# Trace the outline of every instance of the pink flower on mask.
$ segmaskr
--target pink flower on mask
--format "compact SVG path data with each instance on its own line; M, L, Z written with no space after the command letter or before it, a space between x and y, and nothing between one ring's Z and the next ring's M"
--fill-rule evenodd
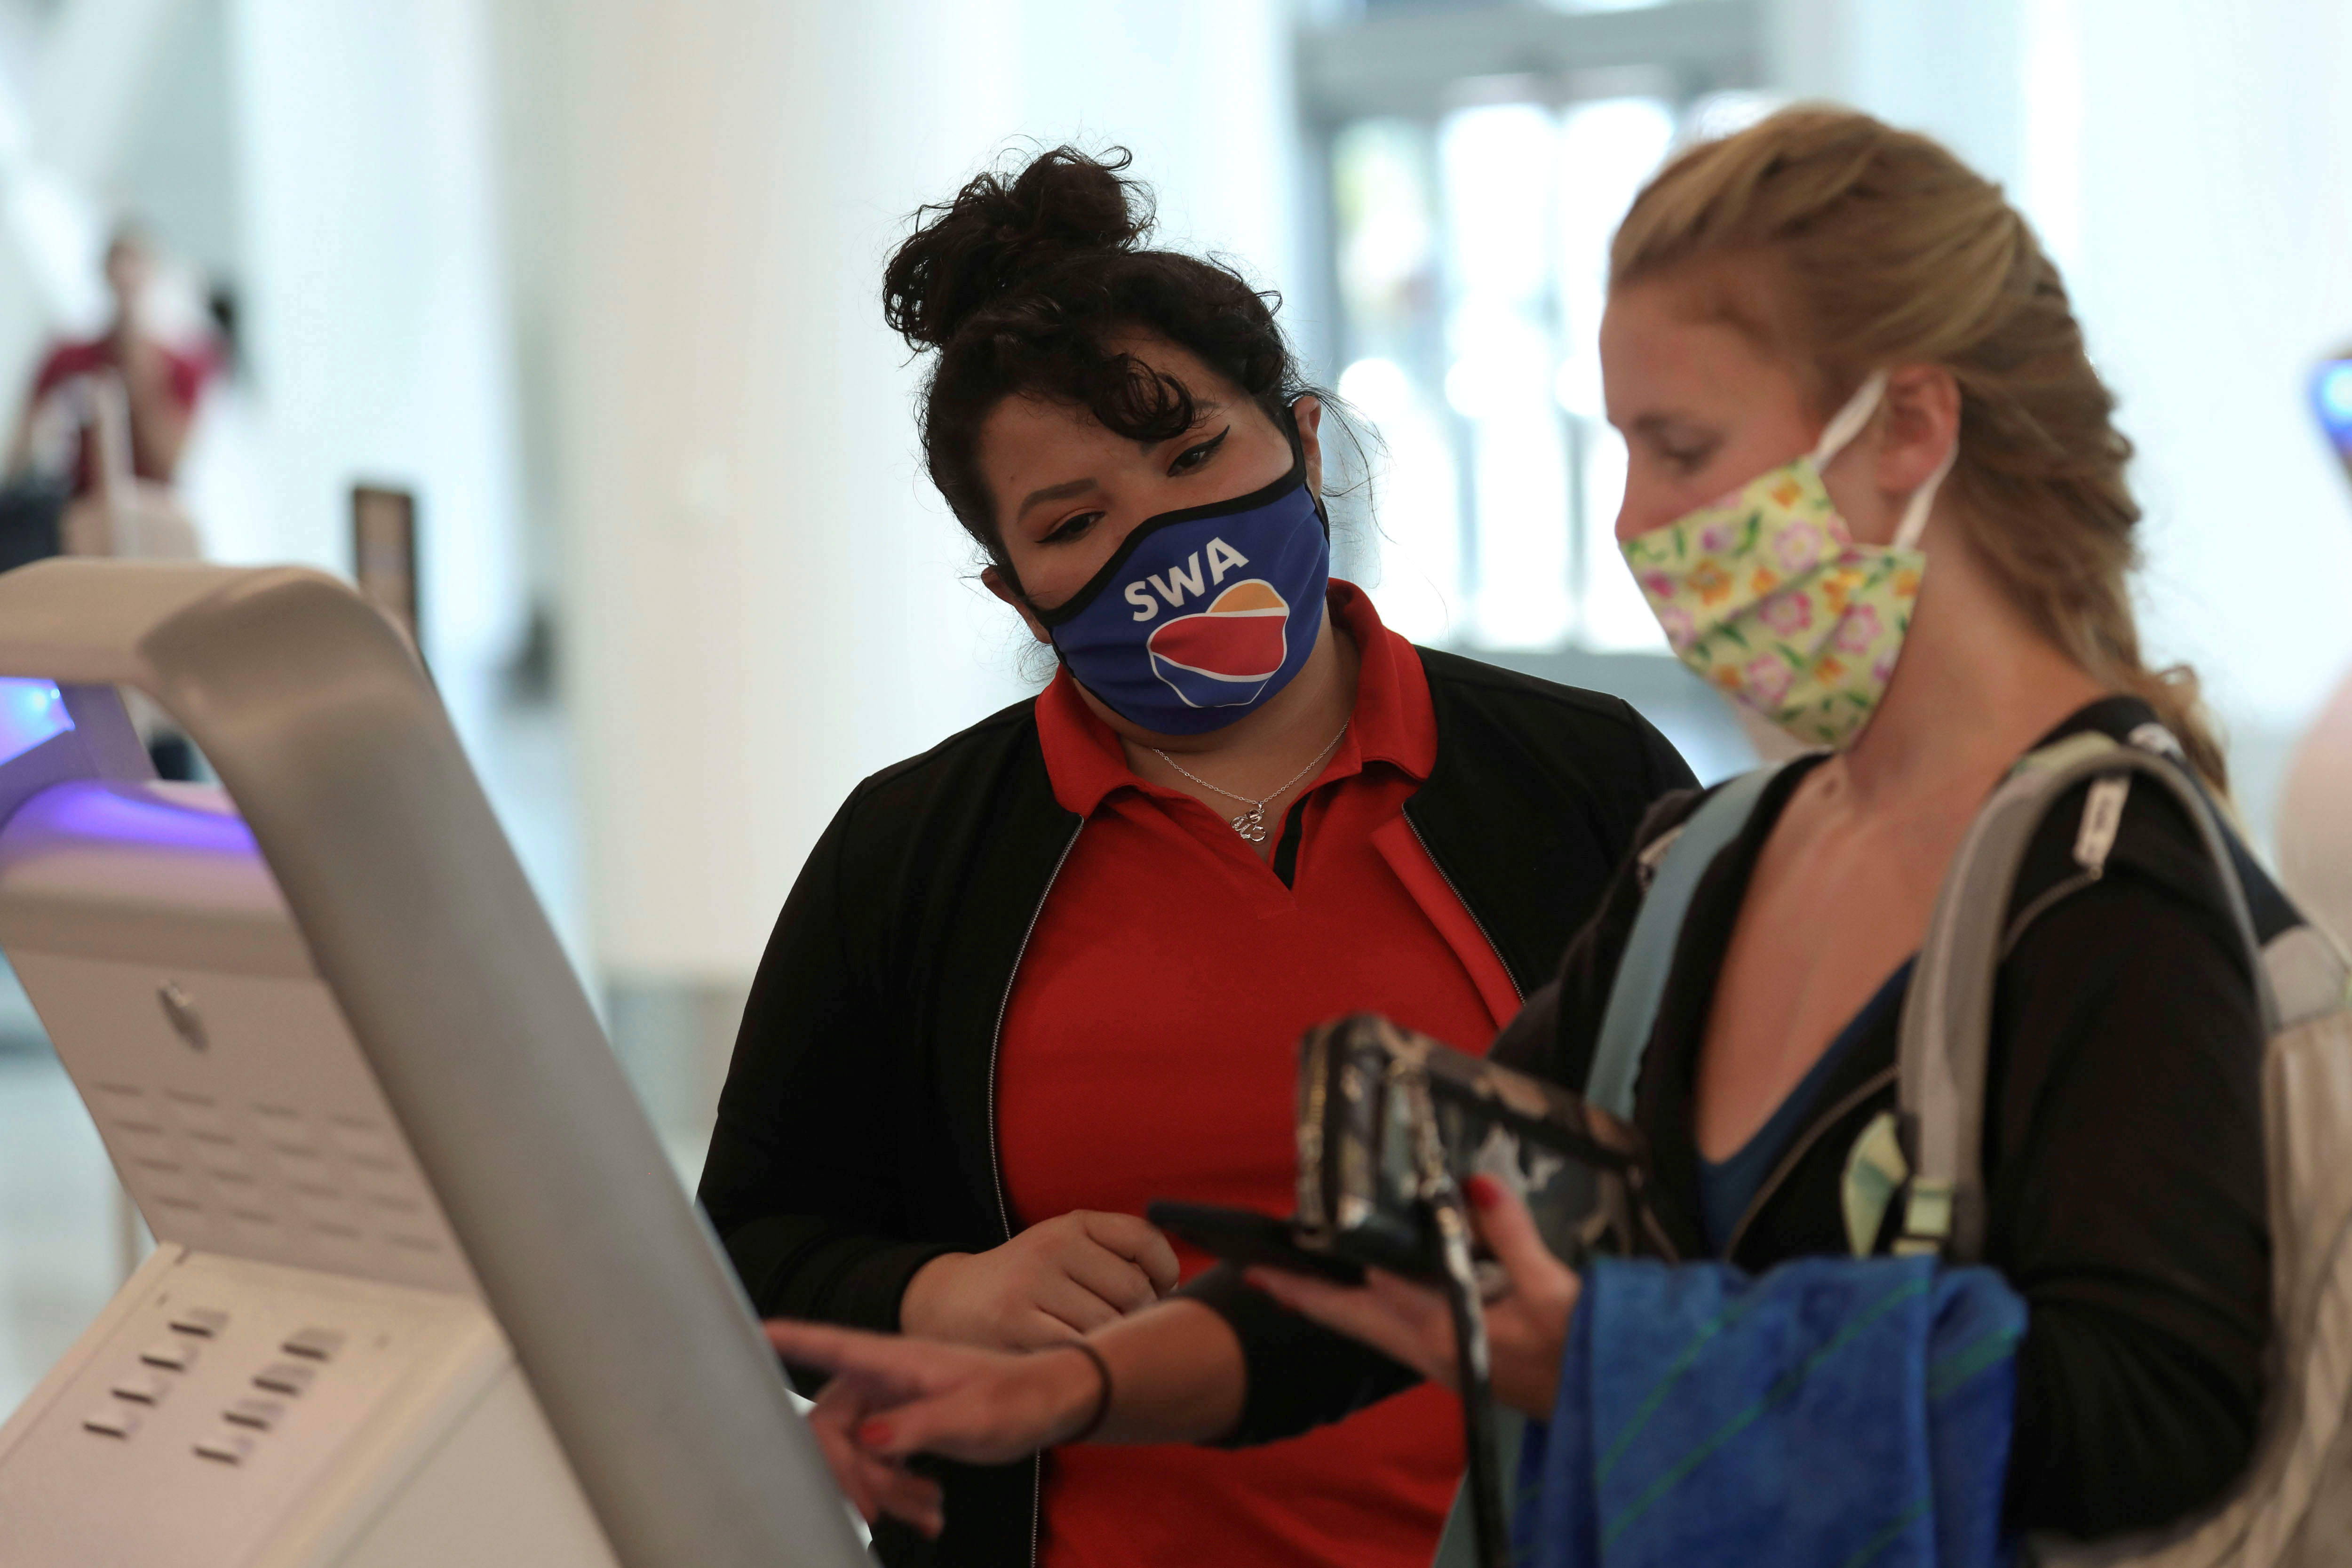
M1857 655L1866 653L1881 634L1881 625L1876 609L1867 604L1852 606L1842 621L1832 637L1833 646L1846 652Z
M1670 600L1675 595L1677 585L1674 577L1664 572L1652 572L1640 575L1639 582L1644 593L1654 600Z
M1876 684L1883 689L1890 680L1895 665L1895 651L1890 650L1872 666L1872 675Z
M1773 549L1783 574L1791 575L1811 569L1821 559L1823 539L1818 529L1808 523L1797 523L1783 530L1774 539Z
M1720 521L1706 527L1698 536L1698 549L1711 554L1727 554L1732 551L1737 542L1737 530L1731 521Z
M1786 664L1773 655L1762 655L1751 661L1742 671L1748 689L1760 706L1778 707L1786 697L1792 684L1792 673Z
M1695 627L1691 616L1681 607L1668 604L1656 607L1656 617L1671 646L1677 650L1686 647L1694 635Z
M1766 626L1782 637L1792 636L1811 626L1813 617L1810 596L1800 591L1777 595L1765 600L1760 606L1759 614Z

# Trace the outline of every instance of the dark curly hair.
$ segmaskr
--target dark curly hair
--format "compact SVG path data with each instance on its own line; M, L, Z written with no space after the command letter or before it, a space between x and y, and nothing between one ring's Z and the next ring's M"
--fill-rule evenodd
M1149 188L1123 175L1132 155L1118 147L1097 158L1066 145L1041 153L1009 178L993 171L971 179L950 202L919 209L914 231L889 259L883 285L884 319L916 350L939 353L922 395L920 429L929 474L960 521L1000 570L1011 574L998 521L977 462L980 426L1007 395L1034 395L1083 407L1111 431L1141 441L1167 440L1192 426L1195 394L1179 380L1106 345L1107 339L1140 331L1185 348L1282 423L1288 405L1309 388L1275 318L1280 297L1255 289L1229 266L1179 252L1141 247L1154 222Z

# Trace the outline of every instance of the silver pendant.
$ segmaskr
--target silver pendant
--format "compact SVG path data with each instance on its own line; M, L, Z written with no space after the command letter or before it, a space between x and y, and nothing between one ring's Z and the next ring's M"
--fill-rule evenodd
M1266 837L1263 804L1252 806L1249 810L1232 818L1231 826L1239 836L1253 843L1262 843Z

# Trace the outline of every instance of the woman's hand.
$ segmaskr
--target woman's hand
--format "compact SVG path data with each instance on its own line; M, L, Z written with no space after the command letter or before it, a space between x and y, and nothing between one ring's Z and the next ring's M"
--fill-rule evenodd
M1493 1387L1497 1401L1531 1415L1548 1419L1554 1407L1568 1321L1580 1289L1580 1279L1547 1249L1524 1203L1499 1182L1480 1175L1464 1183L1479 1233L1510 1278L1508 1293L1485 1305ZM1459 1373L1451 1313L1442 1292L1372 1268L1363 1288L1349 1288L1296 1273L1259 1268L1248 1270L1247 1280L1286 1306L1385 1352L1435 1383L1459 1390Z
M769 1341L788 1362L832 1374L808 1419L841 1489L870 1523L887 1513L935 1538L942 1526L941 1498L938 1484L904 1468L905 1458L919 1450L973 1464L996 1464L1020 1458L1075 1433L1089 1419L1105 1390L1092 1359L1076 1352L1014 1354L787 1321L772 1321L764 1325Z
M997 1350L1026 1350L1063 1342L1154 1304L1177 1286L1179 1268L1171 1246L1157 1229L1134 1215L1075 1211L1029 1227L1003 1246L980 1254L948 1254L934 1259L914 1273L901 1299L900 1325L907 1334Z

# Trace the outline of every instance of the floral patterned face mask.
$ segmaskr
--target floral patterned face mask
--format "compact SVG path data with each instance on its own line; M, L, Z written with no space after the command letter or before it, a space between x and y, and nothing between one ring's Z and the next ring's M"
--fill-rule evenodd
M1827 493L1821 472L1865 425L1884 394L1887 375L1875 372L1825 428L1816 449L1670 524L1623 542L1622 552L1677 658L1714 684L1804 742L1843 748L1860 731L1885 694L1908 625L1926 563L1917 543L1938 488L1958 453L1957 440L1934 474L1913 494L1890 546L1857 542Z

